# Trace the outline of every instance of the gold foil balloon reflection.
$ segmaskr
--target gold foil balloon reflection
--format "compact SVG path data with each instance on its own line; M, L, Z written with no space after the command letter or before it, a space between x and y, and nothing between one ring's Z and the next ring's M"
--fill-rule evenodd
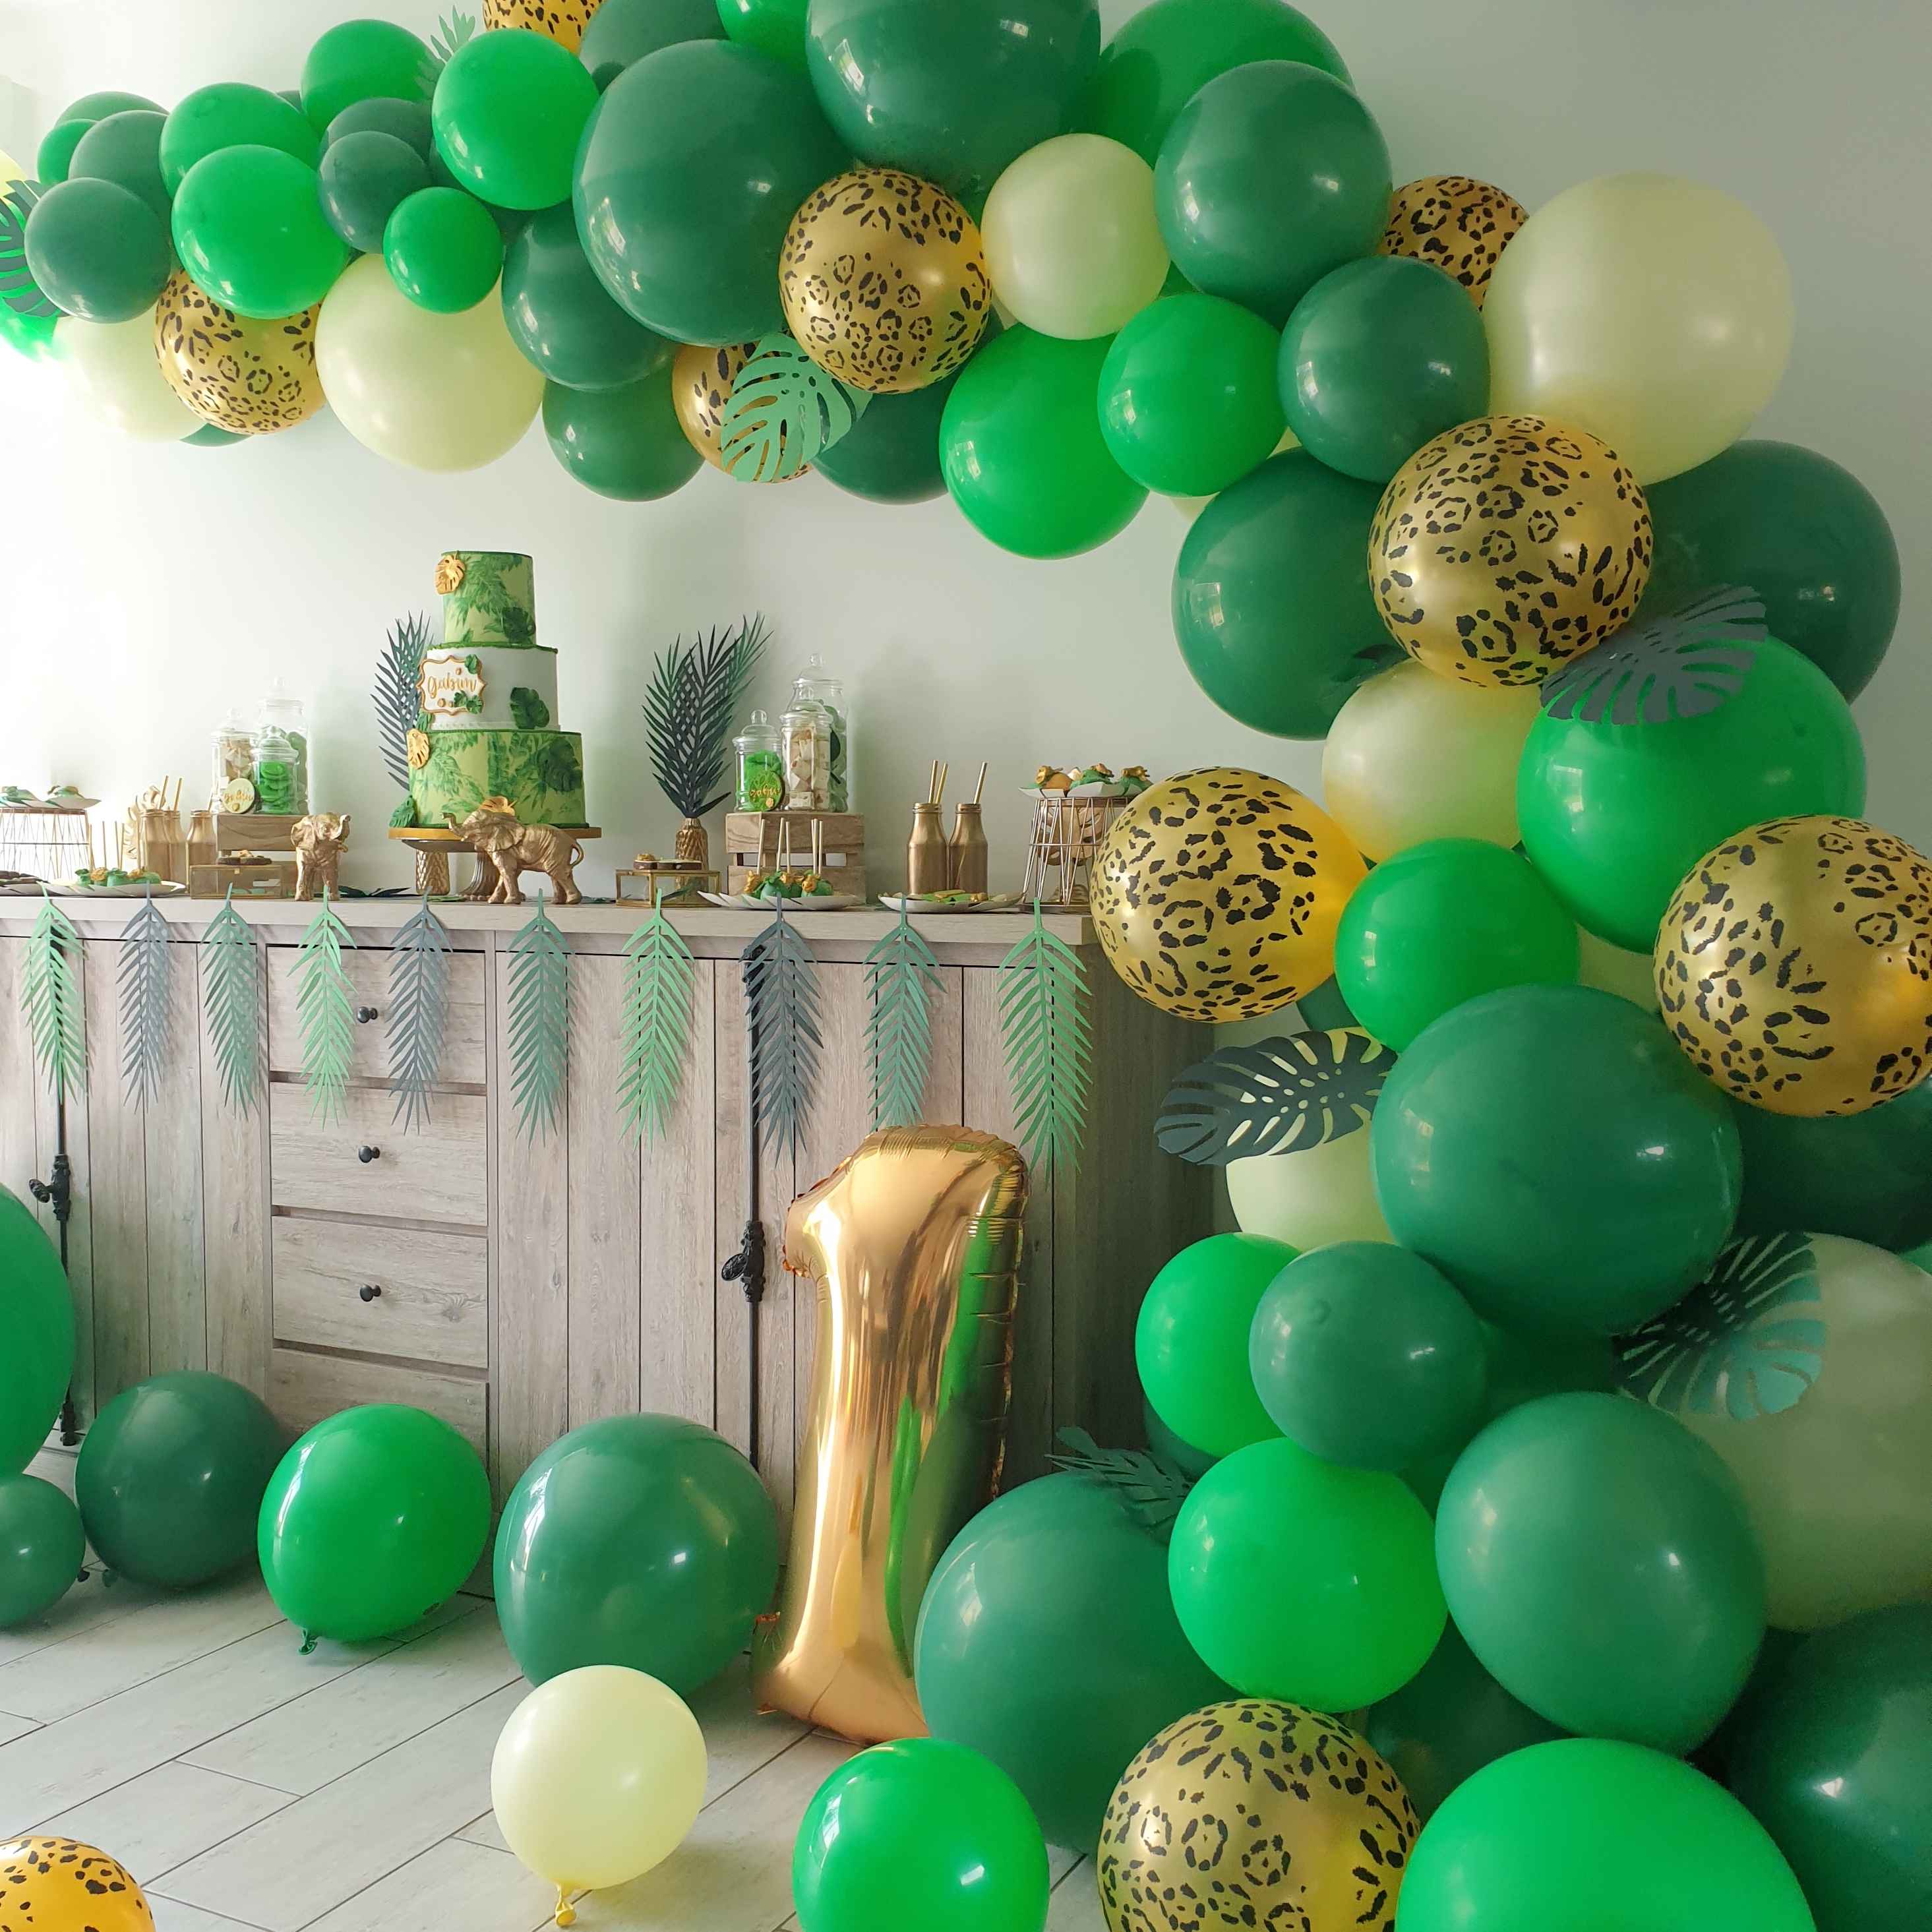
M1010 1346L1027 1187L1021 1155L1004 1140L958 1127L920 1126L873 1134L826 1179L794 1203L786 1220L784 1265L816 1281L818 1318L811 1390L800 1448L791 1549L776 1616L761 1620L753 1640L754 1690L761 1703L862 1743L926 1733L910 1667L916 1617L932 1572L960 1527L992 1498L1001 1463L1010 1386Z
M270 320L244 318L213 302L181 270L176 269L166 285L155 308L154 346L160 371L180 400L209 422L235 434L257 435L293 427L320 411L325 400L316 364L315 335L320 305L289 317Z
M1488 183L1461 175L1420 178L1397 188L1394 194L1387 227L1377 248L1379 254L1417 260L1441 268L1467 289L1480 308L1487 292L1490 278L1504 249L1528 218L1527 210L1504 191Z

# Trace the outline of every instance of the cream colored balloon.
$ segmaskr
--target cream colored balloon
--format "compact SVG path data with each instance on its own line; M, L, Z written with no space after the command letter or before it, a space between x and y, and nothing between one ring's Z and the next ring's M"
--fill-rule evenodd
M1773 394L1789 359L1794 325L1790 272L1774 236L1751 208L1723 190L1673 176L1638 172L1594 178L1567 190L1532 215L1502 254L1490 284L1484 314L1490 347L1492 413L1539 415L1594 433L1647 484L1677 474L1713 458L1743 434Z
M181 440L204 427L203 420L180 401L162 374L154 350L154 314L152 307L126 321L100 324L64 314L55 325L53 356L67 368L76 398L103 424L134 441L160 442Z
M1140 156L1122 144L1096 134L1075 133L1050 139L1022 154L1000 176L988 195L981 224L982 243L995 298L1019 324L1052 336L1082 340L1112 334L1160 294L1170 261L1156 218L1154 171Z
M495 293L459 314L440 314L417 306L398 290L380 254L353 262L323 302L316 331L316 367L325 395L351 435L378 454L409 466L440 472L472 470L495 460L514 446L530 426L541 404L544 379L516 350Z
M1651 955L1630 952L1616 946L1579 926L1580 983L1616 994L1647 1012L1655 1012L1658 1006L1654 964Z
M1378 861L1424 840L1458 836L1514 847L1519 838L1516 800L1517 766L1539 703L1535 687L1478 688L1446 678L1414 661L1406 661L1372 676L1349 697L1333 722L1322 753L1324 806L1366 856Z
M521 1701L500 1732L491 1765L491 1797L497 1823L509 1848L528 1868L559 1889L560 1906L572 1892L622 1885L663 1862L688 1834L702 1805L707 1768L705 1744L697 1720L678 1695L653 1677L620 1666L580 1667L549 1679Z
M1364 1128L1319 1144L1234 1161L1225 1169L1231 1205L1241 1231L1285 1241L1302 1252L1338 1241L1393 1241L1375 1197L1370 1176L1368 1131Z

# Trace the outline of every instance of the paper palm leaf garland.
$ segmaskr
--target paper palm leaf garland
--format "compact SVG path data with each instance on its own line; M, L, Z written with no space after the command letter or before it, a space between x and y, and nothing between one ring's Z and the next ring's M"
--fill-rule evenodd
M687 945L658 905L624 948L627 966L617 1101L632 1140L658 1138L664 1130L689 1059L695 964Z
M568 1072L569 1012L568 952L566 940L539 898L532 915L512 938L508 950L508 1036L513 1100L520 1134L532 1138L540 1128L546 1138L556 1130L563 1102Z
M790 336L781 332L762 338L736 374L720 416L721 467L741 482L770 482L796 476L853 428L871 400L868 393L842 383L813 362Z
M808 944L784 917L783 902L777 902L772 920L746 948L742 957L744 993L751 1041L752 1100L764 1142L769 1147L785 1143L794 1156L816 1090L823 1038L817 970Z
M378 722L380 750L386 771L394 782L406 789L410 776L407 757L407 736L416 726L422 703L418 682L423 657L431 641L428 619L417 613L398 620L390 629L377 662L372 695Z
M1036 1168L1076 1163L1084 1132L1090 1071L1090 1034L1084 970L1073 950L1047 928L1040 902L1035 901L1033 929L1004 956L999 970L1000 1022L1007 1073L1018 1136L1028 1160Z
M82 944L76 929L50 897L45 897L28 940L22 985L22 1003L36 1060L59 1100L85 1084L86 1052L78 967Z
M389 1076L396 1095L394 1120L406 1130L415 1130L430 1123L432 1088L442 1058L448 1011L452 946L447 932L425 898L416 913L395 933L390 958L388 1024Z
M872 1130L914 1124L920 1120L932 1060L932 1002L939 986L938 963L929 946L912 925L902 904L897 922L868 952L866 958L870 1012L866 1034Z
M227 1104L245 1114L251 1112L260 1098L263 1079L263 1031L265 1023L262 958L251 930L232 905L231 896L209 924L203 936L203 999L209 1038Z
M1551 717L1592 723L1655 724L1707 715L1720 708L1742 689L1756 658L1749 646L1767 638L1765 608L1756 592L1745 587L1724 586L1709 591L1678 613L1632 624L1555 671L1542 686L1542 708Z
M169 1033L169 992L172 955L169 926L152 896L143 899L124 929L117 966L122 1070L126 1095L130 1102L145 1108L158 1094L167 1050Z
M1164 1151L1195 1164L1220 1166L1247 1156L1316 1147L1365 1127L1396 1057L1390 1050L1359 1030L1338 1030L1279 1037L1219 1050L1187 1070L1169 1089L1156 1125L1156 1139Z
M680 638L656 658L644 703L647 742L654 777L671 802L686 818L701 818L728 795L724 781L730 726L771 634L762 615L754 615L728 628L714 628L687 646Z
M341 1115L352 1059L355 1026L353 987L341 959L344 947L353 950L356 942L334 910L326 890L321 904L298 944L294 971L304 1082L315 1118L326 1124Z
M1048 1460L1058 1469L1087 1476L1108 1484L1132 1520L1163 1544L1169 1540L1174 1520L1193 1485L1192 1478L1177 1465L1153 1450L1103 1448L1084 1430L1070 1425L1057 1431L1056 1441L1063 1447L1049 1454Z

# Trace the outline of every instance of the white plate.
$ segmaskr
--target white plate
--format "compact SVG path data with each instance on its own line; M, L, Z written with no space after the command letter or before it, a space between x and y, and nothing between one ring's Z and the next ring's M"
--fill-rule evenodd
M166 896L184 892L188 888L178 882L166 881L132 883L116 886L100 886L68 881L55 884L50 890L62 896L94 896L106 898L134 898Z
M881 895L878 904L894 913L903 910L910 914L947 914L1010 911L1022 906L1024 897L1018 892L1007 892L970 902L943 902L898 895Z
M823 912L852 909L864 904L862 895L833 895L786 898L782 902L789 912ZM704 892L700 895L707 902L719 908L767 911L778 901L748 895Z

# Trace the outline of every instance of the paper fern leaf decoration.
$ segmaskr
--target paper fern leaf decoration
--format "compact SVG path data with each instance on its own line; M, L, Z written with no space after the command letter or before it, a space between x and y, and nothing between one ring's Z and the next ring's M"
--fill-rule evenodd
M418 682L423 657L431 640L428 618L418 613L398 620L391 628L377 662L372 695L378 723L380 747L386 771L394 783L406 788L410 782L406 742L409 733L416 726L421 703Z
M853 428L871 400L868 392L842 383L813 362L792 337L781 332L760 338L734 380L720 416L719 463L725 471L742 482L767 483L796 476Z
M663 1132L677 1095L689 1055L695 967L692 952L660 908L656 907L624 948L628 964L617 1100L632 1139L657 1138Z
M1047 928L1040 902L1035 901L1033 929L1005 956L1000 968L1000 1012L1007 1073L1018 1136L1030 1163L1037 1168L1075 1164L1083 1135L1090 1072L1090 1033L1084 969L1073 950Z
M170 982L172 956L170 931L155 901L150 896L143 899L124 930L117 967L122 1078L128 1101L145 1108L157 1096L168 1046Z
M938 958L911 923L902 904L897 923L867 953L866 962L871 1012L866 1034L872 1129L914 1124L920 1118L932 1060L932 1001L939 985Z
M1168 1091L1156 1126L1156 1138L1163 1150L1196 1164L1220 1166L1245 1157L1320 1145L1365 1127L1395 1060L1393 1052L1362 1031L1340 1029L1274 1038L1219 1050L1186 1070Z
M568 1066L569 997L568 952L563 935L549 918L544 902L540 898L531 917L512 938L508 951L508 1034L512 1094L520 1134L532 1138L540 1129L546 1138L556 1131L563 1105Z
M1561 667L1541 687L1541 707L1552 718L1618 724L1654 724L1705 716L1720 708L1742 689L1756 659L1751 646L1767 637L1764 605L1755 590L1725 586L1710 591L1680 611L1629 625L1602 644Z
M823 1042L820 992L814 963L807 944L784 917L782 901L776 903L772 920L748 946L742 956L744 993L751 1038L752 1100L766 1144L786 1144L794 1156L814 1096Z
M210 1040L227 1104L247 1114L258 1103L263 1080L265 1010L261 957L252 932L232 904L232 896L210 922L202 941L204 955L203 999Z
M683 818L700 819L723 801L729 729L770 637L765 620L760 615L741 620L735 628L712 629L686 646L680 638L655 659L644 703L647 742L654 777Z
M440 18L437 29L430 39L430 47L437 63L446 64L454 54L473 37L478 29L476 16L458 10L454 11Z
M388 1025L390 1078L396 1094L394 1119L407 1130L415 1130L430 1122L431 1090L442 1058L448 1010L452 946L446 930L424 898L418 911L394 934L390 960Z
M78 968L81 943L77 931L50 897L45 897L28 940L22 985L23 1005L36 1060L59 1100L85 1084L86 1050Z
M1192 1479L1178 1466L1153 1450L1103 1448L1084 1430L1069 1426L1058 1431L1056 1439L1063 1447L1049 1455L1048 1460L1060 1469L1088 1476L1108 1485L1131 1519L1163 1544L1170 1540L1173 1524L1192 1487Z
M326 1124L340 1117L354 1050L354 989L341 959L344 948L354 949L355 941L333 908L326 890L321 904L298 944L294 971L304 1078L316 1118Z

